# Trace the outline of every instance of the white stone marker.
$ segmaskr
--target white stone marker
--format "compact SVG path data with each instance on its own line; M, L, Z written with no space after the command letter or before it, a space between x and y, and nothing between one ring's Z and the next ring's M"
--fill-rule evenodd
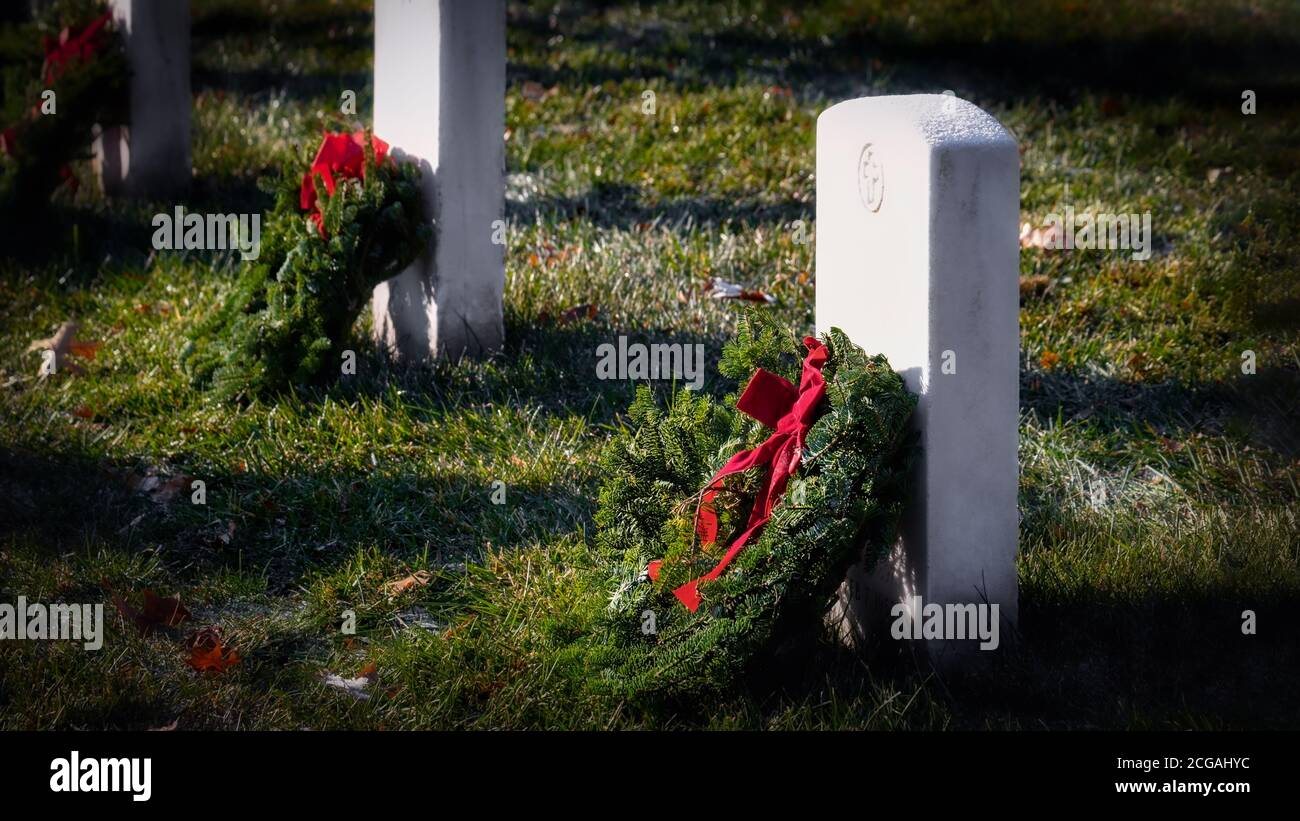
M375 288L372 308L376 339L400 358L415 361L434 356L474 355L500 347L503 339L504 244L493 244L504 213L505 0L377 0L375 9L374 126L376 135L390 143L399 157L418 162L424 170L425 197L434 223L434 249L401 274Z
M840 593L854 630L890 633L890 607L920 595L923 604L989 603L999 605L1000 641L1006 641L1017 618L1018 454L1018 259L1019 175L1017 143L996 120L971 103L949 95L910 95L855 99L830 107L818 119L816 155L816 323L820 332L838 326L869 353L883 352L919 399L916 419L923 449L899 545L868 579L852 574ZM930 642L932 657L962 658L980 642Z
M189 0L110 0L115 20L123 33L132 74L130 81L130 126L108 128L97 135L92 149L103 192L110 195L165 196L185 191L191 179L191 154L190 15Z

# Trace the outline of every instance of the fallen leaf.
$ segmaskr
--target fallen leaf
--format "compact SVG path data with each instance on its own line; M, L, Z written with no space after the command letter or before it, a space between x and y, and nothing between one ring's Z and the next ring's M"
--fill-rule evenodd
M365 690L371 684L371 679L364 676L345 679L333 673L326 673L322 680L325 685L339 690L359 701L369 700L371 695Z
M181 602L179 593L166 597L159 596L150 589L144 589L144 606L140 616L148 623L158 625L175 626L191 617L191 613Z
M74 339L68 344L68 351L73 354L82 358L90 360L94 360L99 349L103 344L100 342L95 342L78 340Z
M205 627L193 635L190 642L190 655L185 662L198 672L224 672L238 663L240 659L238 652L232 648L225 647L217 627Z
M710 280L711 296L715 299L733 299L771 304L776 302L775 297L756 289L747 289L740 285L728 282L716 277Z
M1141 352L1135 352L1126 362L1127 367L1134 372L1134 375L1140 378L1146 375L1147 356Z
M171 501L180 493L188 488L193 478L182 474L170 477L166 477L159 475L157 467L150 466L144 474L132 473L127 476L127 485L136 492L148 495L151 501L158 504L165 504Z
M560 314L558 321L559 325L566 325L577 321L584 318L590 320L595 319L598 313L598 307L594 304L584 304L567 309Z
M1056 249L1056 225L1051 225L1035 228L1029 223L1022 223L1019 239L1021 248L1033 248Z
M70 347L73 343L78 326L75 321L69 320L63 323L51 337L36 340L28 345L27 352L47 350L54 351L54 368L56 372L65 368L65 363Z
M1051 278L1046 275L1032 275L1021 277L1019 281L1019 289L1021 297L1042 295L1051 283Z
M382 590L391 599L414 588L428 584L432 577L428 571L420 570L401 578L387 582L382 586Z
M1225 177L1231 175L1233 170L1231 166L1220 168L1212 168L1208 169L1206 174L1208 183L1213 186L1221 176Z
M536 102L542 102L558 93L558 86L554 86L548 89L544 87L541 83L534 81L526 81L522 88L521 93L524 98Z
M1060 355L1047 349L1040 357L1039 364L1046 370L1052 370L1061 360Z
M85 405L80 405L73 410L72 414L77 417L88 420L94 418L95 414L92 409Z
M149 634L161 626L172 627L191 617L191 613L181 603L179 593L166 597L159 596L150 589L145 589L143 594L144 604L142 609L137 610L121 595L116 592L107 581L103 580L101 584L109 592L112 602L123 618L135 625L142 634Z

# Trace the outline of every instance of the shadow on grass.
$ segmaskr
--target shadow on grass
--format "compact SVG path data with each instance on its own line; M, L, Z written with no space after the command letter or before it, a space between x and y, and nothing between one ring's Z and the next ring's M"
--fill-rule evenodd
M652 224L668 225L677 230L688 230L694 227L721 224L748 226L803 220L811 225L814 210L811 204L792 199L777 202L715 197L694 197L651 203L644 188L624 184L603 184L581 195L532 197L525 201L507 200L507 218L527 223L546 220L570 221L580 220L602 229L616 228L626 230Z
M507 313L505 348L483 359L457 362L443 360L415 365L400 364L366 340L353 340L358 354L357 377L339 377L323 388L299 394L310 405L328 398L343 402L362 396L394 402L393 390L403 391L451 416L463 407L491 405L528 408L542 417L580 416L591 427L613 424L633 400L638 385L646 385L661 395L674 389L672 378L655 380L603 379L597 374L598 350L604 344L618 345L621 336L630 344L680 345L684 356L702 344L704 377L701 392L720 399L736 387L718 374L717 367L726 337L722 334L693 334L655 328L617 329L600 318L522 317ZM680 379L675 387L685 387Z
M1148 432L1169 436L1199 432L1208 434L1241 436L1257 447L1288 457L1300 454L1300 420L1292 410L1300 405L1300 370L1290 367L1261 367L1256 374L1236 376L1230 380L1190 385L1174 381L1147 383L1058 372L1021 374L1021 409L1049 419L1084 420L1104 431L1130 434Z
M31 534L51 557L99 544L123 555L151 553L172 572L195 582L214 572L257 569L273 595L295 590L307 572L333 568L351 559L358 545L371 545L391 555L451 562L476 557L486 542L508 546L579 528L591 515L591 500L556 487L512 483L509 505L492 505L490 486L448 475L418 475L401 471L335 471L273 476L252 469L239 473L199 469L178 457L165 466L98 460L78 455L0 449L0 540ZM162 482L179 476L171 494L140 484L150 467L157 468ZM205 482L206 504L191 503L192 479ZM94 588L97 579L81 580Z
M625 55L631 65L572 66L559 61L515 61L508 70L512 79L565 84L596 84L637 79L662 81L681 91L754 80L785 85L808 84L831 96L841 96L862 85L884 80L892 91L979 88L981 98L1009 102L1034 96L1069 103L1083 91L1161 100L1176 94L1192 100L1239 106L1243 87L1285 104L1300 99L1300 80L1292 59L1300 34L1274 28L1263 17L1226 34L1210 15L1181 14L1132 37L1122 32L1093 33L1071 4L1037 8L1032 33L1010 37L999 32L972 36L968 28L959 34L925 32L933 20L922 19L915 32L899 21L846 20L841 28L825 35L801 30L798 21L782 20L774 8L760 8L760 20L742 20L708 31L684 32L678 24L615 25L602 12L625 4L598 2L570 6L563 10L520 8L509 17L512 37L545 55L555 34L563 34L568 43L593 46L601 53ZM970 10L953 3L953 12L969 16Z

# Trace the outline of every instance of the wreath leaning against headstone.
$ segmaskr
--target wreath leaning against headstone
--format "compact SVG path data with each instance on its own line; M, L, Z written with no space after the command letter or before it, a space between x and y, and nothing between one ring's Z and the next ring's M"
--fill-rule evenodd
M58 190L76 190L77 182L71 162L89 156L95 128L121 125L127 121L129 72L122 35L111 14L99 0L61 0L43 15L41 22L10 28L0 35L0 154L0 210L11 216L29 219L40 212ZM58 34L41 34L43 27Z
M388 158L388 144L366 132L325 135L307 171L291 162L271 188L277 197L255 259L247 260L226 303L193 331L180 359L194 386L220 401L245 401L323 382L330 373L339 374L343 344L376 285L400 273L426 249L433 230L426 219L418 166Z
M681 390L663 410L642 387L629 412L635 428L614 438L603 456L604 479L597 516L598 546L616 578L601 628L583 650L591 682L597 689L622 695L680 695L725 688L787 636L815 631L848 567L859 558L873 566L893 545L916 439L908 424L916 401L882 355L869 356L838 330L800 341L760 311L741 319L736 339L724 349L719 371L746 385L734 407Z

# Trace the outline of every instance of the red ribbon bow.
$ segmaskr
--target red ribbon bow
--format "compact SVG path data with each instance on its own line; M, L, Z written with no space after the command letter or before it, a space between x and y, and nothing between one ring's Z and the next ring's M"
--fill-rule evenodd
M809 352L803 362L799 388L782 377L761 369L756 372L736 404L737 409L774 430L770 437L755 448L735 454L704 488L695 521L696 531L705 545L716 543L719 521L711 503L722 487L722 478L762 465L770 466L758 492L745 529L732 543L717 565L706 574L675 589L673 594L693 613L702 601L697 590L699 583L716 579L768 521L800 463L806 435L815 420L815 414L826 392L825 378L820 371L830 354L824 344L811 336L802 340ZM647 571L652 580L658 580L662 560L650 562Z
M112 18L112 12L108 11L97 18L75 35L69 26L62 29L57 39L46 37L43 43L45 54L45 63L43 73L47 84L53 84L56 79L61 76L73 60L88 61L92 58L101 46L101 34L107 24Z
M358 131L352 134L326 134L308 172L304 174L300 191L300 208L312 212L310 216L317 226L321 236L325 237L323 215L318 206L318 196L315 184L315 177L318 173L324 181L327 193L330 197L335 193L337 185L335 175L342 179L364 179L366 132ZM371 136L371 143L375 150L376 163L383 163L390 145L377 137Z

